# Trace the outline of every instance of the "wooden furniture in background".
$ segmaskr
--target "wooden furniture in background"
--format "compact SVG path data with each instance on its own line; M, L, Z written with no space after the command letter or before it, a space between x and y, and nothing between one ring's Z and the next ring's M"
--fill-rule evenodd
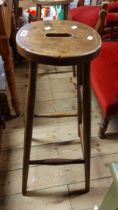
M6 75L6 77L8 84L11 96L11 101L14 109L16 113L16 115L18 115L20 114L19 105L18 97L16 87L15 77L14 72L13 66L12 57L10 49L9 41L11 33L11 24L15 24L14 16L13 11L13 4L12 0L6 0L8 1L0 0L0 55L1 55L4 62L4 66Z
M18 52L29 61L30 65L29 74L28 91L25 128L24 147L23 170L22 194L25 195L27 190L27 180L28 176L29 164L33 165L34 164L57 165L62 164L84 164L85 170L85 192L88 192L90 187L90 147L91 125L91 116L90 112L91 108L90 74L90 64L91 60L95 58L98 54L101 46L101 41L100 37L96 31L89 27L83 24L72 21L64 20L66 21L39 21L27 24L18 31L16 38ZM84 67L78 70L83 72L83 90L81 95L83 103L82 104L82 122L80 122L78 114L78 130L80 130L80 140L82 144L83 158L79 159L62 159L34 160L30 160L30 155L32 136L33 122L35 99L36 82L37 72L37 64L40 63L47 65L60 66L68 66L79 65ZM79 72L77 72L77 103L80 99L79 80ZM77 114L80 108L77 104ZM52 114L49 116L53 117ZM79 123L83 123L83 125Z
M102 38L107 39L111 39L116 40L114 39L118 40L118 1L116 0L117 1L112 2L114 1L109 2L105 3L107 2L103 2L103 6L101 6L105 9L106 9L107 14L105 22L104 33L104 37Z
M68 7L71 0L44 0L46 1L42 0L33 0L37 7L37 19L40 20L41 20L41 10L43 6L47 6L58 5L62 5L64 10L64 19L66 20L68 16Z

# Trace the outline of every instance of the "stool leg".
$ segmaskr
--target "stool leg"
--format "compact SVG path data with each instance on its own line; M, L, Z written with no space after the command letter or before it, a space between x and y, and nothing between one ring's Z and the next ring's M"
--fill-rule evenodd
M30 151L31 147L32 133L33 121L34 109L35 101L36 83L36 78L37 68L37 64L33 62L31 62L29 68L30 66L29 73L29 77L28 92L27 101L25 125L24 145L23 163L23 172L22 189L22 194L25 195L26 193L27 187L27 183L29 167Z
M84 67L83 70L83 132L84 150L85 168L85 188L86 192L88 192L90 188L90 146L91 128L91 97L90 80L90 63L85 63L83 67Z
M81 70L78 66L77 68L77 108L78 106L77 110L78 114L77 112L78 120L78 136L80 136L80 125L82 122L82 103L81 92L80 87L81 89L80 84L80 73L82 69Z
M74 65L73 67L72 65L73 77L76 77L76 66Z

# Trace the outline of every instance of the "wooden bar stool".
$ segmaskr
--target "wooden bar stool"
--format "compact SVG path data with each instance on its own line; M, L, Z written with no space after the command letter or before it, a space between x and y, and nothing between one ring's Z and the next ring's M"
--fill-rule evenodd
M40 20L41 20L41 10L43 6L47 6L58 5L62 5L64 10L64 19L66 20L68 16L68 7L70 3L71 0L44 0L46 1L42 0L34 0L35 5L36 3L37 9L37 19Z
M65 20L67 21L39 21L28 24L21 28L18 32L16 38L18 52L29 61L29 80L27 102L25 127L24 146L23 169L23 173L22 192L25 196L27 189L27 180L28 176L29 164L48 164L52 165L67 164L84 164L85 168L85 191L88 192L90 188L90 147L91 125L91 116L90 112L91 108L91 102L90 79L90 64L91 60L95 58L98 54L101 46L101 39L98 33L93 29L83 24L71 21ZM33 122L35 99L36 82L37 74L37 64L39 63L47 65L66 66L79 65L81 68L77 72L77 102L80 98L79 81L79 71L83 71L82 72L83 78L82 77L83 91L81 92L82 102L82 113L83 111L82 120L82 125L78 115L79 111L79 107L77 105L78 127L80 131L80 135L82 144L83 158L81 159L55 159L51 161L50 159L46 160L30 160L30 155L32 136Z

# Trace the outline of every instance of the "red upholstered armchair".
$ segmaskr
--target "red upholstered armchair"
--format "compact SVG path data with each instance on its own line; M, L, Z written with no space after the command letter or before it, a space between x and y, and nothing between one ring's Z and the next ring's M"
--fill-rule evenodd
M103 42L102 47L100 53L97 58L93 61L92 60L91 69L91 83L92 87L100 105L102 112L102 117L103 115L102 121L100 125L99 132L99 137L101 138L105 138L105 132L107 128L110 119L111 119L115 117L118 117L118 52L117 54L118 48L118 42Z
M81 5L76 8L70 9L69 12L69 19L74 20L72 21L77 21L88 25L97 30L100 35L102 35L104 30L104 25L106 13L106 11L99 6L87 6Z
M104 33L106 35L102 37L104 38L115 39L118 39L118 1L114 2L106 3L103 4L103 8L105 9L107 13L105 23Z
M118 13L118 1L115 1L115 2L110 2L106 4L103 4L104 9L106 9L108 13ZM106 8L105 8L106 7Z

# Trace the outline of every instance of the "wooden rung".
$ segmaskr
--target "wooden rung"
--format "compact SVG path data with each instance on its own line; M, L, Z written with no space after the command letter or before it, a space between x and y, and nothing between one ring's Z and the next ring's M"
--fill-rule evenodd
M38 114L34 114L35 119L36 118L41 118L39 117L46 118L55 118L68 117L72 117L77 116L77 113L70 112L66 113L68 112L58 112L54 113L42 114L36 115Z
M34 165L39 165L37 164L44 165L59 165L74 164L83 164L86 162L82 159L46 159L44 160L31 160L30 159L29 164Z
M39 73L39 75L52 74L61 74L68 73L72 72L72 70L64 71L58 71L54 70L56 71L48 71L43 73Z

